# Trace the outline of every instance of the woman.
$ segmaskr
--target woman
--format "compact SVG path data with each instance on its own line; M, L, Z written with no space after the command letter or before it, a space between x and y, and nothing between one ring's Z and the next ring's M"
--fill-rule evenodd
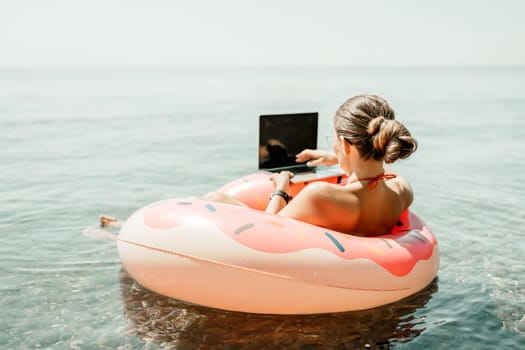
M394 112L382 97L371 95L360 95L348 99L336 112L334 118L334 127L333 152L306 149L296 156L298 162L306 162L310 166L338 164L348 175L348 180L345 186L323 182L315 182L308 185L290 202L288 194L293 173L285 171L271 177L275 187L265 212L276 214L342 232L363 235L378 235L390 233L401 214L413 202L413 193L408 181L393 172L385 172L384 163L392 163L400 158L406 158L416 150L418 144L403 124L394 119ZM245 205L239 201L222 193L213 192L202 197L205 199L239 205ZM101 224L114 224L118 220L101 216Z
M413 193L408 181L393 172L385 172L384 163L392 163L400 158L406 158L416 150L418 144L403 124L394 119L394 112L382 97L370 95L361 95L350 98L336 111L334 118L334 129L333 152L306 149L296 156L298 162L308 161L309 166L338 164L348 175L348 181L344 186L322 182L315 182L308 185L290 202L288 194L293 173L284 172L271 176L275 189L270 199L266 212L280 215L342 232L363 235L377 235L390 233L401 214L413 202ZM214 192L203 197L206 199L241 205L242 203L224 194Z

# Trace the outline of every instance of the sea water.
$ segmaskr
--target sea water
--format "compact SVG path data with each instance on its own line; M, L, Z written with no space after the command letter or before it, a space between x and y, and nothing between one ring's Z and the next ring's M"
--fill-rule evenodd
M216 349L460 349L525 348L525 68L513 67L46 67L0 67L0 349L131 349L135 348ZM319 111L320 115L320 144L331 131L332 114L346 98L363 93L379 94L387 99L419 142L419 149L411 158L393 166L411 181L416 197L412 209L427 222L439 240L442 261L437 279L421 293L397 303L366 311L307 316L255 315L214 310L159 296L140 287L122 269L111 233L96 227L99 214L104 213L126 219L134 210L159 199L203 194L256 169L258 114Z

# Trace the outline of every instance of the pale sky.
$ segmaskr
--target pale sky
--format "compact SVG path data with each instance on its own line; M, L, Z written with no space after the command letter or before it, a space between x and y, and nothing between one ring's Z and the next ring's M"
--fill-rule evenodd
M443 0L439 1L407 0L134 0L0 0L0 65L201 65L364 65L521 65L525 64L525 0Z

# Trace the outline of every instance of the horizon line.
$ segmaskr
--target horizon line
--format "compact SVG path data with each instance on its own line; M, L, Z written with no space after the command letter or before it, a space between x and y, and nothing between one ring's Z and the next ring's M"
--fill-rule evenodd
M287 63L279 64L269 64L251 63L235 64L229 63L225 64L203 63L190 63L158 64L145 63L123 64L114 63L100 64L75 63L61 64L52 64L44 63L30 64L0 63L0 69L9 68L139 68L234 68L308 68L312 67L327 68L361 68L365 67L370 68L525 68L525 63L499 63L495 64L479 63L464 63L458 64L444 63L436 64L438 63L398 64L357 63L347 64L328 64L324 63L298 64Z

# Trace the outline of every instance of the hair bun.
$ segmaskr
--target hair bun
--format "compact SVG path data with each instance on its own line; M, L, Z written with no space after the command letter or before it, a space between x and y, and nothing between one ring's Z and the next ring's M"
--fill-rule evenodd
M337 134L343 136L351 141L356 147L361 157L365 160L371 159L378 160L383 160L389 164L400 158L402 159L406 158L417 149L417 143L403 124L395 119L395 115L393 110L383 98L375 95L359 95L351 98L338 108L334 117L334 127Z
M384 121L386 120L384 116L379 116L369 121L367 132L369 135L373 137L374 136L378 133Z

